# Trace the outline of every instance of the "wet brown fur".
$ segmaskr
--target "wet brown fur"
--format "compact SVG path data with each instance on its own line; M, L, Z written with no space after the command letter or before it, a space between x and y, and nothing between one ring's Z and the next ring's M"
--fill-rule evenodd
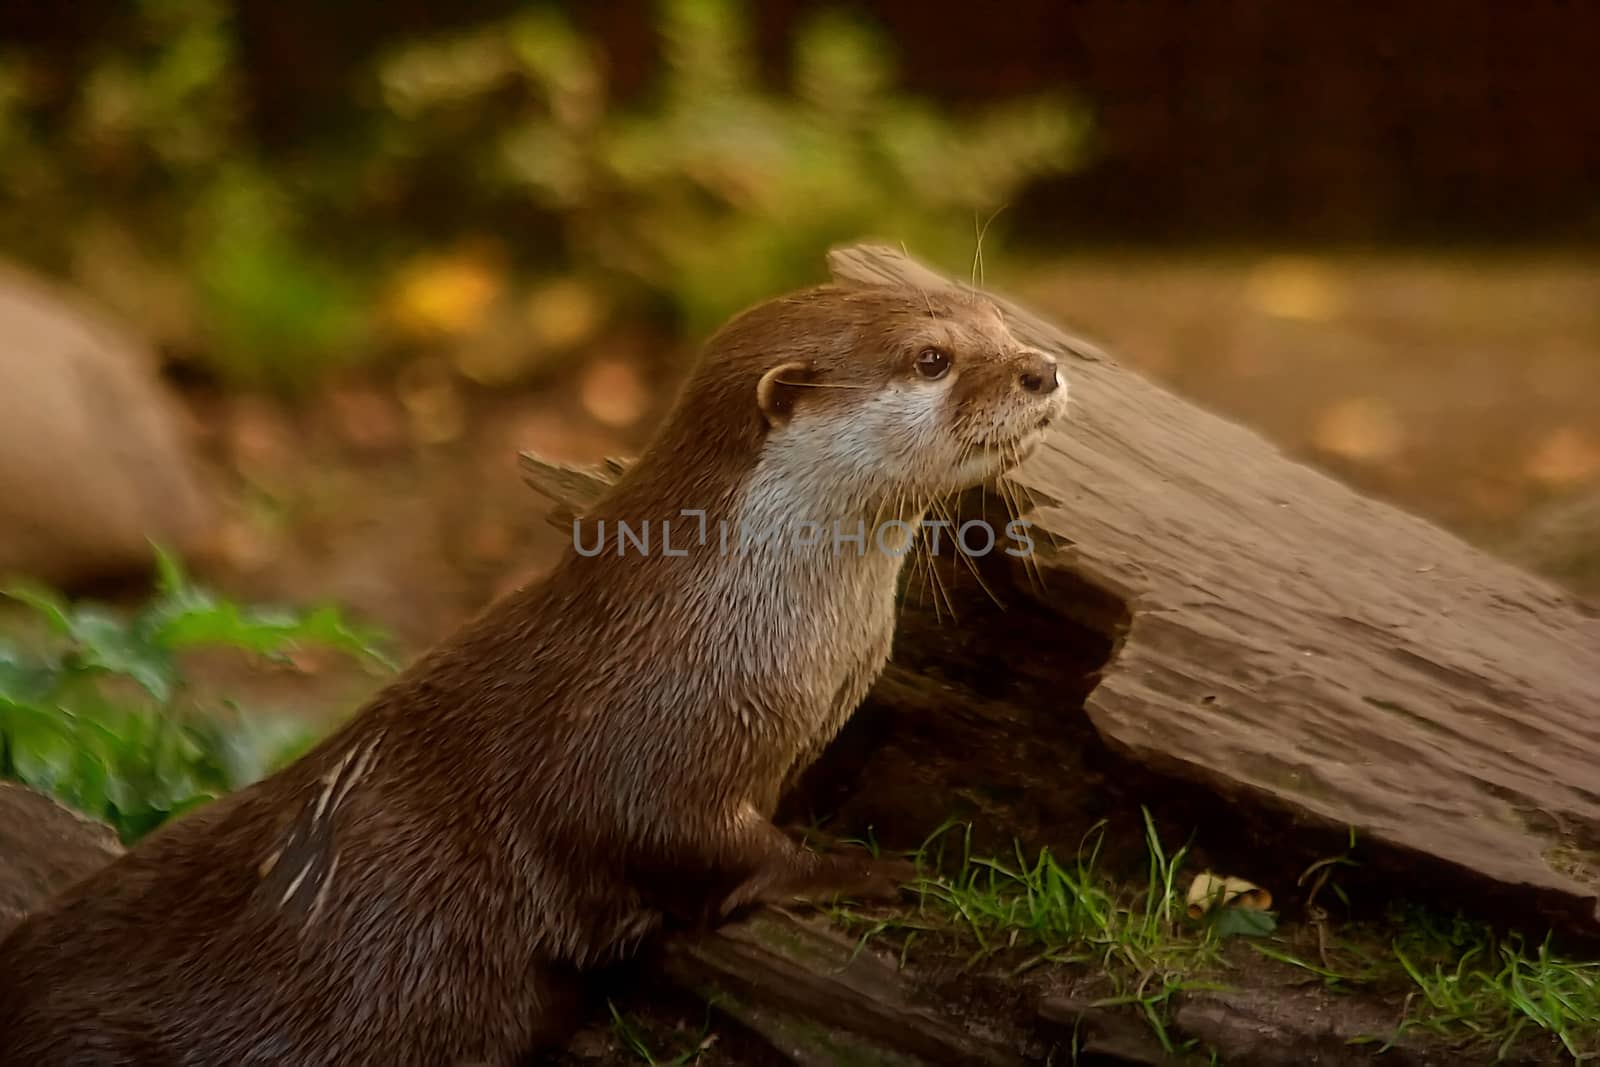
M588 520L671 520L679 556L615 552L615 525L600 556L569 552L549 577L505 597L402 673L345 726L289 768L172 823L26 920L0 947L0 1064L507 1064L561 1033L572 1020L571 975L625 954L666 919L710 920L746 902L842 892L890 893L896 871L855 853L817 854L798 847L768 821L782 782L812 758L856 706L888 655L897 566L799 553L734 557L695 541L679 508L704 508L709 525L737 514L765 448L808 420L840 415L909 374L918 350L937 343L967 362L948 393L948 431L978 447L999 409L1018 404L1016 374L1042 358L1015 348L990 305L960 292L819 288L767 303L734 320L713 340L656 443ZM842 515L918 514L938 485L933 472L927 486L854 487L837 502ZM766 410L756 403L759 381L777 366Z

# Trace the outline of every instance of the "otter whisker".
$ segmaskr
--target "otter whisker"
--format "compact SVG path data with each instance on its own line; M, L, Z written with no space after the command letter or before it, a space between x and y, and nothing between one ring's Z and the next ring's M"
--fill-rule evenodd
M918 532L918 540L913 545L912 556L913 574L919 584L919 607L925 604L927 596L931 595L936 625L942 623L942 610L940 596L941 589L934 569L930 551Z
M944 611L948 610L951 620L955 621L957 617L954 600L939 570L937 553L926 539L926 527L919 522L912 548L914 562L925 584L924 588L931 592L936 624L942 624ZM938 501L930 499L916 510L920 513L936 508ZM899 516L907 514L903 504Z
M922 297L923 297L929 317L936 319L937 315L934 309L928 293L926 289L919 285L912 285ZM900 242L901 249L908 259L912 258L904 241Z
M929 554L929 573L933 580L936 607L941 594L952 622L959 621L953 597L940 571L936 555ZM942 622L936 610L936 622Z
M1006 503L1007 510L1011 521L1022 520L1025 509L1017 495L1019 487L1002 476L998 484ZM1022 566L1032 591L1042 595L1044 591L1043 577L1037 560L1032 550L1022 554ZM1012 453L1009 457L1008 470L1020 463L1020 456L1013 447Z
M975 244L970 273L969 283L971 288L976 289L978 284L978 275L982 254L982 231L976 210L973 219L975 238Z
M836 383L791 381L780 379L775 379L776 384L787 386L805 388L859 390L869 390L875 387L864 383Z
M974 224L976 235L974 255L972 269L972 288L976 289L984 283L983 243L988 229L994 220L1008 205L1002 204L991 213L988 219L979 227L976 211L974 215Z
M911 577L918 585L918 607L925 606L926 598L932 591L932 581L927 572L928 561L925 547L922 543L919 530L918 540L913 544L911 555ZM936 622L939 617L939 605L936 595L933 604Z
M1022 511L1020 502L1016 496L1016 487L1004 473L996 479L996 487L1007 516L1008 523L1022 519ZM1008 472L1015 464L1015 457L1008 457L1011 461L1006 468Z
M958 620L953 597L945 584L938 565L938 554L931 545L927 544L922 538L919 530L918 549L922 554L934 599L935 615L936 624L942 623L942 614L940 610L941 595L953 621ZM930 510L937 508L937 501L929 501Z
M956 552L983 590L996 605L1004 609L1005 605L984 580L982 573L973 559L965 550L959 536L959 524L956 516L941 503L936 503L935 507L951 528ZM947 498L947 502L954 506L954 501Z
M910 558L910 566L906 570L906 592L909 596L911 584L917 584L917 605L920 609L927 602L923 599L923 595L926 591L926 579L922 575L922 556L913 549Z

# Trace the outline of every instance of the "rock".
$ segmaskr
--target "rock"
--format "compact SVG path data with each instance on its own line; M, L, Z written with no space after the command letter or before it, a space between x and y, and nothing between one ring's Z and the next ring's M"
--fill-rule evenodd
M0 782L0 940L32 908L119 855L122 850L112 829L66 809L49 798L16 783Z
M151 561L150 539L183 553L195 551L205 540L210 511L187 455L173 404L156 382L154 356L132 335L99 312L22 270L0 264L0 575L23 574L68 586L143 570Z

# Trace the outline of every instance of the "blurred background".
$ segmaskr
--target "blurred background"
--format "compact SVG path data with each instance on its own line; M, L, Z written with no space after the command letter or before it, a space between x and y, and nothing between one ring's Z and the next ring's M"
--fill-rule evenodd
M147 558L146 535L182 550L205 580L243 598L340 602L414 649L550 563L561 542L515 474L518 449L576 461L636 450L647 438L696 344L733 310L821 278L830 243L877 236L959 273L984 278L1091 336L1188 397L1256 427L1292 453L1591 595L1600 590L1600 128L1600 7L1549 1L1326 5L1313 9L1266 0L1023 0L998 6L898 0L853 5L725 0L535 4L511 1L5 0L0 6L0 346L0 567L72 589L100 589Z

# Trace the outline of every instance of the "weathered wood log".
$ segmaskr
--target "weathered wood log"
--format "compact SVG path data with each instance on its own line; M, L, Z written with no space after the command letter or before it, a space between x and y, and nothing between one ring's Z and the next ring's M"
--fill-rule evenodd
M1423 522L1287 459L1257 435L1184 403L1087 345L1001 300L1015 332L1060 357L1074 395L1074 415L994 498L980 491L959 504L964 512L1024 500L1042 544L1027 565L1000 554L923 568L924 588L908 590L891 668L803 788L803 803L838 818L840 827L904 848L952 815L1030 843L1070 848L1094 819L1162 803L1190 828L1211 819L1238 838L1233 860L1273 870L1281 897L1300 862L1355 830L1398 890L1457 891L1449 903L1497 901L1585 932L1596 930L1600 854L1600 621L1573 598ZM794 1063L827 1062L827 1049L792 1037L842 1031L875 1062L940 1062L890 1022L917 1002L910 977L879 974L873 994L774 945L753 956L748 931L733 926L707 939L670 945L667 973L695 992L720 994ZM1317 1031L1315 1009L1262 1012L1217 995L1183 1003L1177 1026L1253 1063L1351 1037ZM627 464L614 459L582 472L527 457L523 472L563 526L597 499ZM896 251L854 247L831 259L840 281L934 286L949 284ZM1135 1062L1159 1062L1137 1030L1111 1026L1099 1051ZM1064 1001L1040 1004L1040 1017L1074 1025L1085 1017ZM1243 832L1232 820L1260 811Z
M0 940L23 915L56 892L120 855L122 848L110 828L72 812L46 797L16 783L0 782Z
M971 1034L917 995L906 977L859 944L821 923L805 921L769 908L707 936L673 938L663 948L662 969L674 982L700 995L766 1039L773 1048L799 1067L822 1067L839 1062L918 1065L1009 1065L1023 1062L1013 1048Z
M1219 1054L1230 1067L1271 1067L1314 1063L1322 1067L1357 1067L1378 1063L1394 1067L1447 1067L1464 1062L1461 1050L1430 1044L1411 1035L1394 1036L1384 1045L1373 1036L1394 1034L1399 1020L1373 1001L1356 1001L1319 985L1284 986L1272 989L1197 991L1186 994L1173 1012L1172 1028ZM1146 1020L1088 998L1046 994L1038 999L1039 1017L1075 1030L1080 1051L1132 1064L1168 1064L1173 1062ZM1206 1062L1196 1054L1190 1062Z
M956 809L1042 843L1063 840L1051 827L1083 827L1085 813L1069 810L1140 769L1278 820L1278 825L1335 839L1352 827L1362 841L1430 885L1453 878L1574 929L1600 930L1600 619L1573 597L1392 506L1369 499L1282 454L1258 435L1188 404L1037 317L1000 299L1015 333L1058 356L1073 394L1073 415L1014 476L1012 490L1030 499L1038 550L1026 566L999 553L969 563L978 581L906 603L892 668L825 764L851 825L925 832ZM895 250L862 246L834 253L830 266L840 282L936 286L951 284ZM588 472L559 471L529 459L529 482L570 510L581 510L623 467L618 460ZM963 570L955 564L943 584L962 585ZM1091 743L1110 751L1084 762ZM1093 733L1073 725L1083 709Z

